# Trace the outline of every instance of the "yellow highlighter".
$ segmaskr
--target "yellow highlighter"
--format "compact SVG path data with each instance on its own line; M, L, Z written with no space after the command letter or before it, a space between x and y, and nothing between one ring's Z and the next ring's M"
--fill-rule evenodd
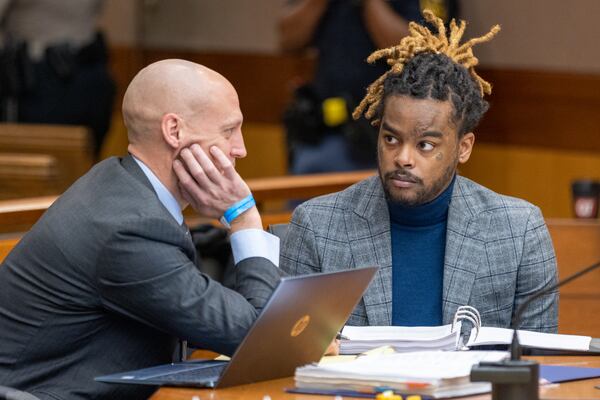
M401 395L393 394L395 393L391 390L386 390L376 395L376 400L403 400L402 396Z

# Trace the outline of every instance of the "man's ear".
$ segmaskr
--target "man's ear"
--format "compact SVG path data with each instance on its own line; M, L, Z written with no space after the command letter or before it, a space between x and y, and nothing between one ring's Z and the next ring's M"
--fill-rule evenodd
M171 113L167 113L162 117L161 122L161 130L163 138L168 145L177 150L180 146L181 141L181 137L182 121L177 114Z
M473 147L475 140L475 135L471 132L465 134L460 138L458 146L459 147L458 152L458 162L462 164L466 163L470 157Z

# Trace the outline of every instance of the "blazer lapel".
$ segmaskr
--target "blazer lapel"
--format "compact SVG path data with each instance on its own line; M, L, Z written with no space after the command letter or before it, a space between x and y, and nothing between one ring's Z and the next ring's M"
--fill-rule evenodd
M356 192L353 199L355 206L351 206L345 216L350 247L355 267L378 266L379 269L363 296L369 325L390 325L391 321L392 287L392 272L391 267L392 263L389 213L379 176L368 178L368 184L361 187L365 189Z
M488 228L489 220L488 216L475 213L476 204L470 205L471 200L468 182L457 176L457 181L454 188L449 210L447 228L444 268L443 287L443 324L452 323L456 310L459 306L468 305L478 267L486 255L484 241L484 235Z
M154 194L154 190L152 185L144 173L131 154L128 154L121 159L121 164L125 170L126 170L136 179L145 186Z
M185 222L180 226L171 215L165 206L160 201L153 187L148 178L130 153L121 159L121 163L122 167L144 186L148 189L144 195L140 194L140 203L147 201L153 201L158 207L164 211L165 217L169 219L173 224L177 225L182 235L182 246L185 250L189 258L196 262L196 253L195 248L190 231L185 223Z

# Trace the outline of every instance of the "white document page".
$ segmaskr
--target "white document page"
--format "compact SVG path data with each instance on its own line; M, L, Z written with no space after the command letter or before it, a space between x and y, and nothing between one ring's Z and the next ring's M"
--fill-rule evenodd
M470 382L469 377L471 369L474 365L482 361L500 361L508 356L508 352L472 351L460 351L456 352L438 351L423 351L385 355L359 357L353 361L334 364L319 365L313 364L297 368L295 375L296 386L300 388L343 389L349 390L370 391L383 387L391 388L397 391L402 391L426 395L435 398L448 398L488 392L492 389L489 382Z
M519 330L518 333L519 341L522 346L535 348L560 350L581 351L588 351L592 337L586 336L558 334L553 334ZM474 330L472 330L467 346L506 344L512 343L513 329L490 327L481 327L478 333Z
M342 331L343 337L340 344L340 354L358 354L382 346L391 346L397 351L411 351L428 349L433 350L455 350L458 342L460 327L458 323L454 332L451 325L428 327L375 326L346 326Z
M452 335L452 324L440 326L414 327L390 326L345 326L341 333L350 340L371 340L382 341L389 340L394 341L398 340L405 341L426 341L440 339Z
M379 356L364 356L350 362L335 363L318 366L301 367L297 369L296 376L301 372L315 376L372 378L376 380L386 380L399 382L412 381L435 382L442 379L449 379L469 376L472 366L482 361L499 361L505 359L509 353L498 351L460 351L456 352L434 351L423 351L419 352L401 353Z

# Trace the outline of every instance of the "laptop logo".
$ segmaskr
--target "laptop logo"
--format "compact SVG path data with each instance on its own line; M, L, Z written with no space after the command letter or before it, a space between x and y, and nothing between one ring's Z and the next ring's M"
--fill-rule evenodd
M302 317L294 324L290 333L291 337L295 337L301 334L306 328L309 325L310 321L310 315L306 315Z

